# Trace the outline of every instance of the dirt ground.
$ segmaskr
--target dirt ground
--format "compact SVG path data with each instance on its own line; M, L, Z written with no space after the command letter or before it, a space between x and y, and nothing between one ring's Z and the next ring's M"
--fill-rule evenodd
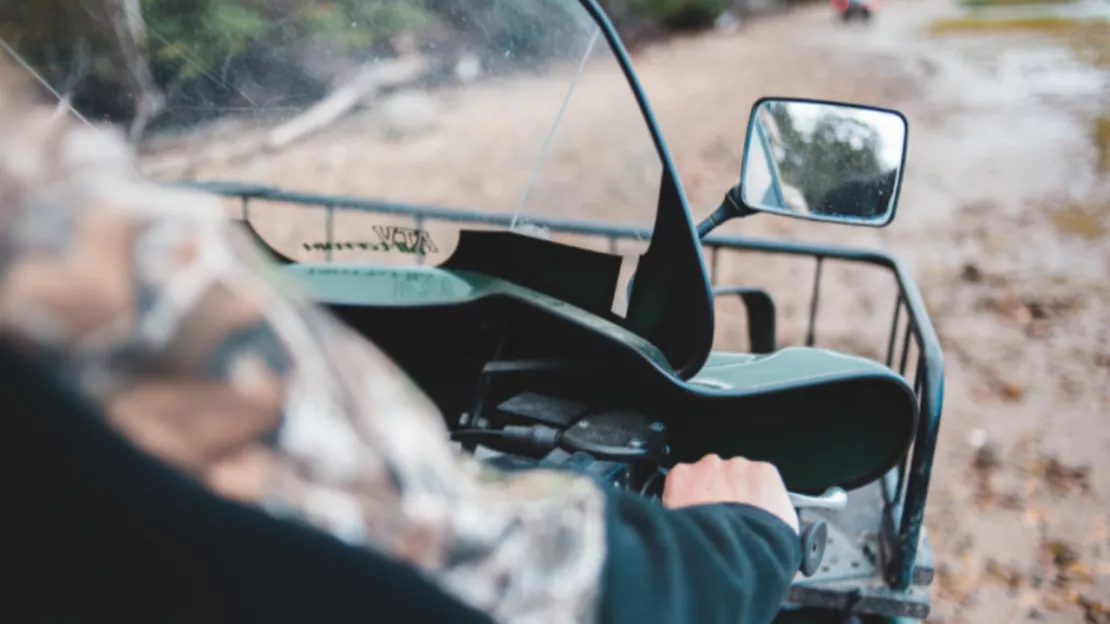
M931 622L1109 622L1110 611L1110 432L1106 425L1110 395L1110 244L1106 237L1109 179L1096 171L1091 119L1108 111L1108 76L1072 60L1067 49L1029 38L931 38L922 31L932 20L958 12L942 0L888 2L871 29L839 27L822 7L756 23L736 34L701 37L656 48L635 59L694 203L709 208L736 169L748 103L759 95L794 95L858 101L901 109L911 122L906 177L896 221L885 230L862 230L759 218L726 226L727 230L877 247L898 255L912 267L942 339L947 366L944 415L926 518L939 562ZM837 286L822 290L833 310L820 316L818 342L869 352L877 342L858 344L866 318L889 318L888 295L876 298L874 283L846 269L835 274ZM768 259L754 271L740 270L745 282L774 289L792 276L808 281L811 269L776 267ZM726 344L739 332L717 329ZM804 318L804 298L798 297L796 318Z
M1091 140L1092 119L1108 110L1108 75L1073 60L1067 47L1029 37L929 36L924 30L933 20L960 12L947 0L900 0L885 3L872 25L840 25L825 4L752 22L735 31L680 38L640 51L633 57L698 217L708 212L737 178L750 106L761 95L787 95L856 101L901 109L910 121L909 153L898 217L888 229L848 228L764 216L726 225L723 233L768 235L873 247L896 253L913 269L942 338L947 368L944 417L927 514L938 563L932 622L1110 622L1110 354L1110 247L1103 229L1110 227L1110 182L1096 171L1097 152ZM288 189L381 197L387 199L514 210L566 89L567 79L518 78L477 84L465 94L446 92L364 111L285 151L165 172L164 176L263 182ZM598 64L585 73L524 211L650 225L659 168L631 100L613 69ZM873 355L882 352L894 296L882 277L834 266L827 269L817 342ZM746 257L722 258L720 282L767 286L777 297L785 343L800 340L812 268L808 263ZM285 252L308 258L295 241L324 235L320 213L273 206L255 224ZM743 348L739 311L724 304L718 312L718 348ZM371 225L408 220L343 214L335 220L340 239L370 237ZM428 225L440 251L430 261L450 252L450 230Z

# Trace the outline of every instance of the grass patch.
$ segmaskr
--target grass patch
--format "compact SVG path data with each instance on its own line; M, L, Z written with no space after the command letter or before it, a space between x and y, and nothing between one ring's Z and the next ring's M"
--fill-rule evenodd
M966 16L939 20L930 25L929 33L933 35L968 34L1033 34L1053 37L1069 46L1083 62L1102 67L1110 67L1110 20L1080 20L1072 18L1048 16L1000 19Z
M1101 173L1110 172L1110 115L1101 115L1095 119L1093 123L1092 138L1097 151L1097 170Z
M1077 0L961 0L960 5L968 7L974 7L1017 6L1056 5L1073 4Z
M1105 24L1085 22L1071 18L1046 16L1014 18L995 18L964 16L964 17L940 19L930 25L930 33L937 35L960 33L1022 33L1051 34L1068 33L1090 26L1098 26L1105 28Z
M1058 232L1064 235L1078 236L1088 240L1094 240L1100 238L1105 234L1110 216L1110 203L1092 205L1070 204L1054 210L1050 214L1051 219Z

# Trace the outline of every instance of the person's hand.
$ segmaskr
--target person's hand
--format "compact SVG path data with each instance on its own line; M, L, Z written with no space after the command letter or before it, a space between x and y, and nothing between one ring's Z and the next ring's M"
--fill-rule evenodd
M755 462L739 457L724 460L713 453L692 464L676 464L666 477L662 499L664 506L674 508L716 503L742 503L761 508L782 519L797 533L799 521L779 472L774 465L764 462Z

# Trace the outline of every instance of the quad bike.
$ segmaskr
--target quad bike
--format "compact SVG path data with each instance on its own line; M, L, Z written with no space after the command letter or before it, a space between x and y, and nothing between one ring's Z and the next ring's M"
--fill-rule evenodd
M460 448L507 470L540 466L583 471L605 485L658 499L668 466L712 453L770 461L779 467L801 517L806 556L777 622L818 622L923 620L928 614L934 560L923 518L942 405L943 363L939 342L913 279L900 261L877 251L709 234L723 222L763 212L879 228L893 221L904 166L907 122L898 112L857 105L790 98L762 98L752 108L739 183L726 191L718 208L696 225L657 121L615 30L595 0L523 0L489 9L518 11L510 17L471 16L489 34L487 59L525 40L547 49L522 58L531 75L566 68L566 89L530 88L529 93L556 94L539 145L522 197L503 212L286 190L248 182L205 181L180 184L238 200L244 226L313 297L385 350L435 400ZM74 593L121 584L115 573L139 584L162 571L130 571L106 544L140 535L167 542L183 561L204 552L227 566L188 579L198 595L232 586L264 602L294 599L273 589L296 577L301 593L339 591L320 580L355 587L353 549L313 540L268 517L205 498L168 472L132 456L126 445L100 434L92 419L67 417L72 403L4 356L0 361L11 394L33 395L39 419L12 419L45 449L18 470L38 473L37 490L20 485L6 495L40 511L25 527L58 560L74 552L113 571L53 585ZM887 273L898 290L882 361L816 347L823 268L833 261L868 266ZM780 346L776 300L766 289L716 284L723 257L811 257L815 266L804 345ZM598 139L579 177L546 176L546 157L571 162L556 146L581 88L601 85L592 96L614 98L613 81L623 78L634 115L620 115L616 101L591 99L580 113L613 110L612 131L628 130L628 140ZM618 187L654 228L573 218L572 191L628 174ZM269 235L257 204L297 206L323 215L322 240L301 226L284 250ZM713 350L714 301L739 298L747 312L748 353ZM621 244L648 243L623 287ZM822 212L820 199L837 190L844 199L835 212ZM867 184L842 185L861 176L890 183L874 195ZM367 239L356 238L353 217L374 220ZM314 549L328 550L332 563L303 563ZM457 238L453 250L431 239L445 230ZM45 576L71 573L63 564L33 569ZM645 147L646 168L625 147L637 142ZM608 241L607 253L586 247L582 237ZM266 556L302 561L276 571ZM617 149L616 170L607 170L600 155ZM454 103L481 80L456 86ZM43 487L62 494L44 503ZM446 87L429 80L432 95Z
M878 4L877 0L832 0L833 6L842 21L846 23L851 21L857 18L866 23L870 21L873 13L878 8Z

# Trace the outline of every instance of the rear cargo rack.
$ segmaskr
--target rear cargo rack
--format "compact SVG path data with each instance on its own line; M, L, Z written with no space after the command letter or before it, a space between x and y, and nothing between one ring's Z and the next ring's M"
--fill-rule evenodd
M738 298L747 309L750 349L754 352L772 352L777 346L775 306L771 293L759 288L718 283L719 266L725 254L750 253L812 258L814 265L804 344L816 347L821 333L817 323L823 272L828 263L864 265L888 273L898 292L891 304L891 326L886 338L884 363L911 383L919 403L920 416L914 443L900 465L875 482L851 493L850 509L835 516L824 517L830 525L830 542L821 571L811 578L797 578L788 598L790 604L843 611L925 619L929 609L928 585L932 583L934 568L931 546L924 528L924 514L943 404L944 364L940 343L919 290L906 265L890 255L874 250L747 237L712 235L702 242L714 298ZM475 225L510 227L513 215L434 206L419 206L358 198L293 192L249 184L188 182L176 185L240 200L242 219L249 221L254 200L322 208L325 214L325 237L319 249L330 262L333 250L345 248L335 240L334 217L338 211L373 213L410 217L416 231L435 221ZM528 222L549 232L593 236L608 242L608 251L616 254L620 240L648 241L652 230L591 221L531 218Z

